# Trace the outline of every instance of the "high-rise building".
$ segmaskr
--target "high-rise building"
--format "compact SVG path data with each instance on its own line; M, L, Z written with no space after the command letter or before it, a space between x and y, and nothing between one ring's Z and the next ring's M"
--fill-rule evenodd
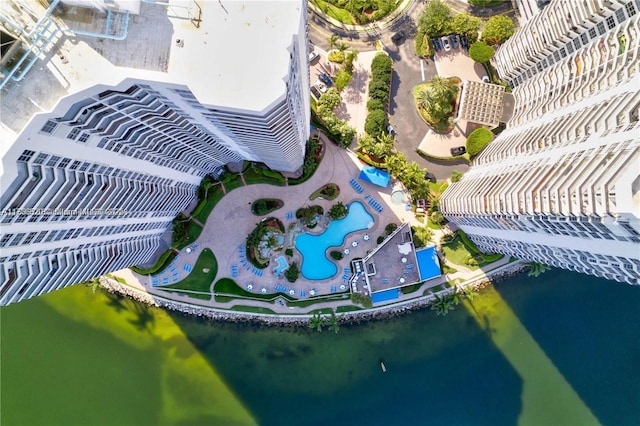
M306 2L293 1L176 2L112 1L53 1L47 10L34 2L11 0L1 4L0 23L4 43L1 62L2 114L0 120L1 156L0 304L5 305L116 270L148 261L160 246L160 236L170 227L172 219L193 201L201 178L228 163L243 160L259 161L277 171L294 172L302 166L310 121Z
M604 0L584 2L570 2L557 0L550 3L500 48L495 57L496 67L500 75L512 85L516 104L514 113L505 130L475 159L472 167L459 182L450 186L441 197L441 209L447 218L457 224L483 251L499 253L638 285L640 274L640 63L639 2L635 0Z

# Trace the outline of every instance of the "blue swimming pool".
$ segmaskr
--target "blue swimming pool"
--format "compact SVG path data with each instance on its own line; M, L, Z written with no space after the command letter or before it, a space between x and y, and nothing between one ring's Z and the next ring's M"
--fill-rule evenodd
M351 203L348 207L348 213L346 217L340 220L332 221L324 232L319 235L302 234L297 237L295 243L295 247L302 254L301 272L304 277L309 280L321 280L329 278L337 273L337 265L327 257L328 255L326 252L329 247L338 247L343 245L345 237L350 233L357 231L371 228L374 223L374 219L372 215L368 213L366 209L362 203L357 201Z
M274 268L274 271L273 271L276 276L281 277L283 271L287 269L288 269L289 266L286 260L286 256L280 256L276 258L278 265L278 266Z
M441 275L440 265L435 246L431 246L416 251L416 256L418 264L421 280L426 280L431 279L437 277Z

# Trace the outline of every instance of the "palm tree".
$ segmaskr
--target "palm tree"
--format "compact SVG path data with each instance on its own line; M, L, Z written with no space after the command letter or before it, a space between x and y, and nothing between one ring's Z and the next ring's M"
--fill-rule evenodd
M453 298L446 296L442 298L434 294L436 300L432 303L431 310L437 311L435 314L445 316L451 311L455 309Z
M471 303L477 294L474 290L469 287L464 287L463 290L463 294Z
M451 96L454 92L453 88L453 84L447 79L443 78L439 76L434 76L430 82L430 85L433 89L437 97L444 97L451 100Z
M331 35L328 39L329 44L329 48L332 49L336 46L339 39L340 41L340 37L339 36L335 34L331 34Z
M324 320L325 319L320 316L321 315L316 313L310 318L308 327L312 329L316 329L320 333L324 324Z
M435 102L435 94L429 85L421 88L416 95L416 103L418 108L428 110L432 108L432 106Z
M337 334L339 330L339 320L336 315L334 311L332 311L330 317L327 321L327 325L329 329L335 331L333 332Z
M341 202L337 202L337 203L333 205L330 209L328 213L328 216L333 220L337 220L342 218L346 216L348 212L348 210L346 206Z
M548 265L542 263L536 262L529 262L526 264L530 267L529 268L528 276L535 277L537 277L543 273L551 269L552 268Z
M212 188L214 186L214 182L211 177L208 175L203 178L203 179L201 183L201 188L205 191L204 195L204 199L206 200L208 195L208 190Z
M343 52L347 50L349 46L344 42L340 41L342 42L337 43L336 48L341 52Z

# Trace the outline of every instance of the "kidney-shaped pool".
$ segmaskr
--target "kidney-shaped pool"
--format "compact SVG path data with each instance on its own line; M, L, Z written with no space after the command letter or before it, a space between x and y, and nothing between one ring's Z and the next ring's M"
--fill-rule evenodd
M330 247L338 247L343 245L346 235L358 231L371 228L374 224L374 219L361 202L356 201L349 204L347 216L343 219L332 221L324 232L318 235L302 234L296 237L295 247L302 255L301 272L304 277L309 280L321 280L330 278L337 273L337 265L327 257L326 251Z

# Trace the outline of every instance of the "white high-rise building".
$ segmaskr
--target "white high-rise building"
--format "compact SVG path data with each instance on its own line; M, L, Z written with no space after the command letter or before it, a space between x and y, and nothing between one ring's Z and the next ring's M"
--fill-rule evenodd
M0 120L1 157L0 304L4 305L83 281L104 273L148 261L159 246L161 237L175 216L191 202L202 177L233 161L248 160L261 162L277 171L294 172L302 166L310 122L306 3L297 1L153 2L129 1L54 1L46 11L36 2L13 0L0 4L0 30L11 42L3 45L1 65L2 113Z
M474 165L461 181L450 186L441 198L441 209L447 218L459 225L484 252L495 252L638 285L640 274L640 63L639 3L635 0L602 0L585 2L553 1L500 48L495 59L500 75L512 84L516 107L508 126L474 161Z

